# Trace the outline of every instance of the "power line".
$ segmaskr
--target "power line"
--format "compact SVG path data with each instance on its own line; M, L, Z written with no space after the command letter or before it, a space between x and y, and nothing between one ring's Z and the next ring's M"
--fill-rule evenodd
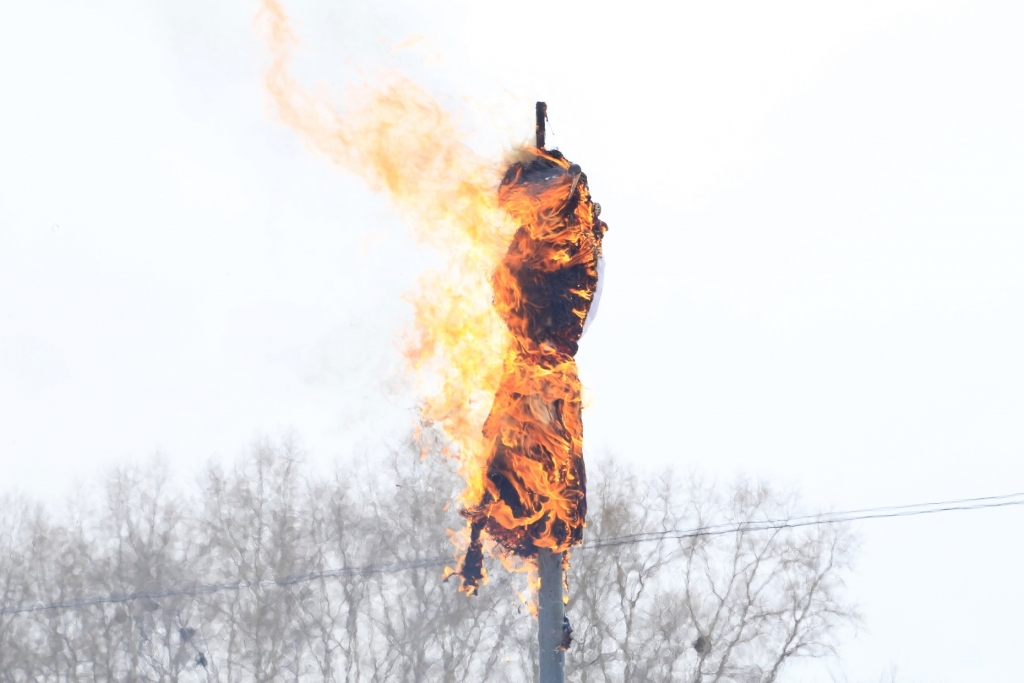
M1004 495L971 498L896 506L887 506L792 517L784 519L754 520L738 524L719 524L681 530L677 529L652 532L644 532L596 540L582 544L584 548L614 547L618 545L741 532L793 528L822 524L829 524L863 520L914 516L947 512L1024 505L1024 492Z
M395 573L417 568L436 568L442 566L448 561L443 558L435 557L421 560L388 564L374 564L355 567L345 567L285 577L281 579L249 580L211 584L203 584L157 591L140 591L118 595L97 596L60 602L40 603L25 606L0 608L0 615L18 614L52 610L63 610L108 604L117 604L147 599L151 600L176 597L195 597L228 591L234 591L252 588L268 588L276 586L286 586L349 575L357 575L368 576L374 574Z
M598 539L582 544L581 550L599 549L624 545L746 532L773 530L874 519L905 517L955 511L973 510L1024 505L1024 492L1003 495L896 506L875 507L779 519L754 520L749 522L711 525L699 527L648 532ZM63 611L85 607L176 597L195 597L229 591L291 585L351 575L369 576L375 574L388 574L415 569L444 567L451 559L440 556L403 562L346 567L285 577L281 579L251 580L205 584L155 591L140 591L118 595L98 596L67 601L0 607L0 616L55 610Z

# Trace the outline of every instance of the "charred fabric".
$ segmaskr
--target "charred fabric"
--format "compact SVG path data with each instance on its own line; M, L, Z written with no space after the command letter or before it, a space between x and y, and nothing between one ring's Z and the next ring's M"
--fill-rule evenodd
M586 476L582 453L581 389L574 357L597 292L602 239L608 226L599 219L600 206L592 201L585 174L558 151L544 149L542 121L538 113L538 146L523 150L522 158L509 166L499 187L499 204L519 225L507 253L492 276L494 303L514 338L505 360L502 378L483 430L488 449L484 493L477 504L462 510L470 529L470 545L458 571L464 592L475 593L483 577L481 532L485 531L509 552L525 557L535 557L540 547L562 553L581 541L586 512Z

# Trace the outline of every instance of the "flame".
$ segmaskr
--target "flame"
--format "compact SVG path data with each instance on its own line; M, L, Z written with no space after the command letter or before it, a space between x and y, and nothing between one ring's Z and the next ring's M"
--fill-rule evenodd
M483 496L462 512L470 523L470 543L460 571L464 589L472 593L478 586L482 560L480 534L485 530L508 551L531 558L541 547L562 553L581 541L586 511L586 480L582 452L581 387L574 358L597 287L597 266L606 225L598 219L599 206L592 202L584 173L555 150L525 149L520 160L510 165L498 190L499 205L519 226L492 278L495 307L505 321L513 338L505 357L503 375L482 433L488 444Z
M563 552L581 539L586 509L582 449L581 390L573 356L596 289L596 265L605 226L598 218L583 173L556 151L530 148L516 150L507 160L487 160L464 144L458 120L424 89L398 73L381 74L376 85L350 86L345 94L346 109L339 112L326 92L306 90L290 73L291 55L298 43L279 0L263 0L254 23L272 55L265 83L280 119L297 133L309 150L343 170L362 177L371 189L385 194L411 228L416 240L443 255L444 267L421 276L411 296L415 325L403 352L421 387L423 423L440 428L467 484L461 496L469 531L453 535L467 553L459 569L465 591L472 593L485 578L482 566L483 530L518 558L513 565L529 568L538 547Z

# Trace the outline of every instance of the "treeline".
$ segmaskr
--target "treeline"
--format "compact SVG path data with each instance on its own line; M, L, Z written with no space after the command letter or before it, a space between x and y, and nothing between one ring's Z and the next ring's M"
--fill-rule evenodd
M371 462L340 467L329 477L314 472L293 445L264 442L228 469L212 465L188 487L174 484L161 464L118 469L107 476L100 496L86 496L59 513L24 499L6 498L0 506L0 676L4 682L326 681L535 681L535 623L522 602L527 577L508 573L492 560L487 585L472 599L457 592L455 580L445 583L436 558L453 558L449 532L463 526L452 499L461 486L450 465L437 455L421 460L418 445ZM838 630L856 618L842 591L851 543L847 530L833 525L709 534L636 543L636 534L785 518L793 514L793 500L748 482L722 490L666 473L643 477L612 461L590 466L587 540L620 538L618 543L573 552L568 608L576 639L567 655L567 678L581 683L699 681L771 682L792 658L830 654Z

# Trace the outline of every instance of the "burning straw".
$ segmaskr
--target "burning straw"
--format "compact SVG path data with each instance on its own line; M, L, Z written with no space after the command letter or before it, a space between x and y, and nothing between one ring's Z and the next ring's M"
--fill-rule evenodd
M484 159L463 143L457 121L428 92L399 74L381 74L378 86L351 87L344 95L344 111L335 106L325 92L308 90L289 73L292 51L298 43L278 0L263 0L255 22L273 57L265 81L278 114L313 153L364 179L373 190L386 194L412 228L415 238L444 256L444 268L421 277L411 298L416 326L405 348L406 358L422 389L422 422L440 428L467 484L461 498L469 529L465 555L458 570L464 591L474 593L484 579L482 560L484 531L505 550L531 563L541 550L560 554L581 541L586 510L580 391L574 355L597 289L601 241L606 228L589 193L586 175L557 151L544 149L543 118L538 118L537 146L520 148L502 163Z
M538 126L538 147L523 150L523 158L509 166L498 189L499 205L520 225L492 278L495 305L513 335L505 357L504 372L482 432L488 444L485 490L478 504L467 507L463 514L471 524L470 546L459 570L465 590L475 591L481 578L481 533L483 529L507 550L521 557L534 557L541 548L560 554L581 541L586 511L585 487L586 481L582 452L581 388L574 357L597 290L601 241L607 226L598 219L599 207L591 201L585 174L559 152L541 148L544 127Z

